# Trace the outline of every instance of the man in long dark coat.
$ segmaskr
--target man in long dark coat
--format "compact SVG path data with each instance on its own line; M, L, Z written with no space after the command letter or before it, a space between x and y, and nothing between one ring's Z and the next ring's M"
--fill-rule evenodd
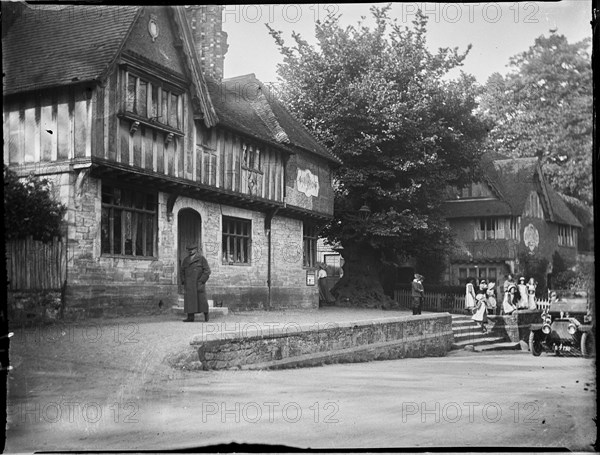
M411 291L412 303L413 315L420 315L422 307L424 295L424 288L422 284L423 276L419 274L415 274L414 279L411 286Z
M209 321L209 310L207 297L205 288L205 284L209 278L211 271L206 259L198 250L197 245L191 245L187 247L188 252L188 256L183 259L181 266L181 280L184 287L184 310L187 314L187 318L182 321L187 322L193 322L195 313L204 313L205 317L205 321Z

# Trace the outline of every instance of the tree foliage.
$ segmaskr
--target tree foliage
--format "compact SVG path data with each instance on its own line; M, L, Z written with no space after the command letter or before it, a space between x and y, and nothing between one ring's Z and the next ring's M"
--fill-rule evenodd
M447 80L449 70L461 66L469 51L461 52L456 48L441 48L433 54L426 46L427 17L419 12L411 27L402 26L388 17L389 6L370 8L376 26L341 27L338 16L316 24L317 46L309 45L299 34L293 33L294 47L287 46L279 32L269 28L285 60L278 68L283 103L344 163L335 173L336 193L334 220L325 230L327 237L342 244L346 256L350 249L362 251L360 258L393 262L396 255L440 254L451 243L450 235L440 209L447 185L462 185L469 179L468 169L477 162L486 126L474 113L478 91L474 78L463 73L455 80ZM358 210L365 202L373 212L365 222L357 220ZM358 278L346 268L344 277L350 281Z
M552 34L548 36L540 36L528 50L511 58L509 62L512 71L504 77L497 73L488 78L481 104L482 111L495 123L486 141L486 149L509 156L520 157L534 156L541 158L544 171L551 184L565 194L575 197L592 205L592 74L588 39L575 43L569 43L564 35Z
M51 193L51 188L48 181L32 174L22 181L18 177L16 173L4 165L4 204L5 240L20 239L30 236L37 240L50 241L54 237L61 237L62 219L66 211L66 207L54 200Z

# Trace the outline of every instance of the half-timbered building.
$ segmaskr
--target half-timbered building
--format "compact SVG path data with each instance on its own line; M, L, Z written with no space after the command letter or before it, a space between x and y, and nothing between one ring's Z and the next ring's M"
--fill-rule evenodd
M318 292L313 279L316 260L317 229L333 212L331 170L340 160L314 139L254 75L221 80L226 38L220 27L220 8L71 6L27 7L11 18L3 39L4 99L4 162L23 176L32 172L52 180L56 197L68 207L65 233L68 249L67 274L67 303L94 311L129 313L152 308L160 302L174 305L179 293L179 266L188 243L199 243L213 271L208 286L209 298L235 309L305 308L318 306Z
M547 266L548 279L551 279L553 256L558 253L566 262L575 262L578 250L578 236L582 226L563 200L547 181L538 158L510 158L498 156L484 156L481 165L481 173L475 181L463 188L449 190L449 197L444 206L444 213L457 243L457 247L450 256L446 276L446 283L464 285L468 277L492 280L502 284L507 273L524 274L524 261L543 261Z

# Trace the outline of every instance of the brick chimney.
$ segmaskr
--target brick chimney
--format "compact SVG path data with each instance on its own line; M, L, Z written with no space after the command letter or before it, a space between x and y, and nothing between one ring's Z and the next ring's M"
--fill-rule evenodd
M225 6L217 5L196 5L187 7L187 13L203 73L210 76L218 81L222 80L224 73L224 58L228 49L227 38L227 33L222 30L222 11Z

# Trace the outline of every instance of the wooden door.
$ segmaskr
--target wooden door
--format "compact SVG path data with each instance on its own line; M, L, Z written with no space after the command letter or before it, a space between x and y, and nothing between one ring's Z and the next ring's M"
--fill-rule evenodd
M178 214L178 266L180 267L183 260L187 255L187 246L191 244L197 244L200 249L201 247L201 216L194 209L181 209ZM178 289L180 294L184 293L181 284L180 269L179 272Z

